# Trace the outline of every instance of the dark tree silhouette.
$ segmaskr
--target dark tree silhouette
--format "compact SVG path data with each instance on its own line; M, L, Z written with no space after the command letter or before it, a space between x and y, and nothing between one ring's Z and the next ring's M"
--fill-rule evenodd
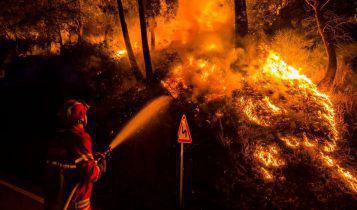
M24 41L29 44L26 45L28 49L35 45L50 51L50 47L52 43L60 43L61 47L64 44L61 35L61 31L70 33L68 34L74 34L71 32L76 32L80 36L77 32L79 32L78 26L76 23L82 14L78 8L77 1L73 0L63 1L59 2L55 0L49 0L45 1L35 0L30 4L26 1L18 1L2 0L0 3L0 26L1 24L0 36L8 40ZM32 35L35 30L36 36Z
M246 1L244 0L234 0L235 16L235 44L237 48L239 42L239 38L241 37L244 37L248 32L248 22L246 8Z
M333 37L331 30L326 30L327 26L327 22L324 16L324 10L330 1L331 0L305 0L305 1L312 9L314 13L314 17L319 35L320 35L324 45L328 59L328 63L327 70L325 76L321 82L320 81L320 85L325 86L330 86L333 82L336 74L337 66L337 60L336 51L335 40Z
M145 9L143 0L138 0L139 16L140 20L141 36L142 42L143 54L145 62L146 78L148 84L150 84L152 81L153 77L151 60L149 47L148 43L147 30L145 14Z
M156 43L155 30L157 26L157 23L156 18L162 11L161 4L160 0L147 0L144 2L145 6L145 14L147 19L149 32L150 34L150 44L151 50L155 50Z
M138 81L143 81L144 79L140 71L133 51L128 32L127 24L126 24L124 12L122 2L121 0L117 0L118 9L121 26L122 31L126 48L128 55L131 67L134 74L134 75Z

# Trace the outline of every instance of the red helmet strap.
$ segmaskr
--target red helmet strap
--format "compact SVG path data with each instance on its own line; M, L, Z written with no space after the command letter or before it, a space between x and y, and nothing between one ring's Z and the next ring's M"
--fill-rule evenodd
M86 111L87 111L89 107L85 102L81 102L76 100L71 100L69 101L69 105L66 109L66 114L65 112L66 118L70 124L78 124L83 123L85 126L86 122Z

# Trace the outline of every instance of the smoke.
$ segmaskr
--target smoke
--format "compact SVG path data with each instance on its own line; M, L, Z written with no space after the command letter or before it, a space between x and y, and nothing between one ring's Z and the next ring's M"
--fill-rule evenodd
M149 27L149 31L153 30L155 35L156 50L166 49L170 47L174 48L184 55L187 50L206 52L208 50L217 52L221 52L232 47L234 20L232 6L227 0L180 0L178 8L169 10L166 1L160 1L160 15L153 17L148 17ZM132 15L127 15L127 20L129 28L129 32L135 52L140 52L141 43L139 22L137 12L133 9L136 5L129 4L124 2L126 6L130 9ZM148 32L149 40L151 39L151 33ZM123 43L122 39L119 43Z

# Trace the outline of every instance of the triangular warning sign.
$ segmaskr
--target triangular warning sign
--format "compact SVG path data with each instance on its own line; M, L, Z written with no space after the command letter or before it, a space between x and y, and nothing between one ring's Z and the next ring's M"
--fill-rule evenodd
M181 119L180 125L178 131L178 142L181 143L192 143L192 140L189 127L188 124L187 119L185 115L183 115Z

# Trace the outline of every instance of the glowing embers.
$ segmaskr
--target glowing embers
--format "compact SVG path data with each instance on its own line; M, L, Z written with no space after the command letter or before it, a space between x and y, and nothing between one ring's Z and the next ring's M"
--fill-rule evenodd
M243 107L243 111L247 118L252 122L259 125L264 126L268 126L270 125L269 121L264 119L259 113L259 111L262 110L258 108L260 107L259 104L257 104L261 102L262 101L258 101L258 103L254 103L252 99L244 99L244 97L241 97L239 101L240 101L240 105Z
M278 147L274 145L271 145L266 147L262 146L258 146L255 151L254 156L266 167L279 167L285 165L285 163L284 161L280 159L279 154L280 151L279 151Z
M261 173L263 177L266 181L273 181L274 179L274 177L271 172L266 169L263 167L261 167Z
M116 58L119 58L117 59L124 57L127 53L128 52L124 49L120 49L122 50L118 50L115 54Z
M332 152L335 150L336 146L335 142L331 142L333 143L326 143L323 148L324 152L329 152L327 153Z
M341 167L337 160L333 159L332 157L321 152L317 156L326 167L330 168L331 172L333 175L333 177L337 177L339 179L344 183L345 183L345 186L350 189L353 193L357 193L357 179L353 174L352 172L345 168Z
M279 134L279 139L284 142L287 147L294 149L300 148L309 149L314 148L318 145L318 141L316 138L315 140L309 139L304 133L303 137L299 137L290 135L283 136Z
M337 169L338 174L340 175L343 180L351 190L355 193L357 193L357 181L356 177L351 174L351 172L347 171L347 170L337 165L336 167Z
M261 166L260 169L261 173L263 177L266 181L272 181L274 178L273 173L272 171L285 165L285 163L281 158L279 153L281 153L276 145L264 146L260 145L262 146L257 146L257 147L254 153L254 156Z
M325 155L322 153L320 153L320 157L322 161L323 159L324 164L330 167L334 166L334 162L336 162L329 156Z
M281 112L281 108L280 108L274 104L270 101L269 97L265 96L263 99L263 100L267 105L273 113L279 113Z
M283 113L284 110L271 102L271 101L268 96L264 96L263 99L259 99L240 97L238 101L238 106L242 107L243 108L243 112L250 121L261 126L271 126L276 119L277 116Z
M306 135L304 135L303 140L303 146L308 149L308 148L312 148L316 146L317 145L317 141L316 140L314 141L311 140L306 137Z
M281 135L280 140L282 140L286 145L287 146L291 148L296 148L300 146L300 141L297 137L293 136L282 136Z

